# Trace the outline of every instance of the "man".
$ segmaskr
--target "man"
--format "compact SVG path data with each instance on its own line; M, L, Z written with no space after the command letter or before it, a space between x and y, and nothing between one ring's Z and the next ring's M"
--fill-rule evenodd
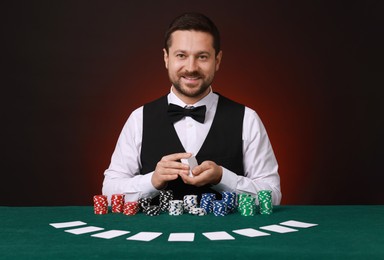
M176 198L181 199L184 195L211 192L231 191L256 195L259 190L272 190L273 204L278 205L281 199L280 182L277 163L265 129L256 112L249 108L234 102L212 91L211 85L215 74L219 69L223 54L220 48L220 38L218 30L211 20L203 15L195 13L186 13L176 18L169 27L165 35L164 60L172 86L169 94L137 109L130 115L121 133L109 167L104 173L103 194L110 196L115 193L140 193L142 197L154 197L163 189L172 189ZM180 160L196 156L199 165L191 169Z

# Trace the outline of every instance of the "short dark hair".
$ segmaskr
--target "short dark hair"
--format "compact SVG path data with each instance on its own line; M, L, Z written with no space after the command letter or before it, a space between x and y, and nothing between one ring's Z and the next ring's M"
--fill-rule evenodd
M189 31L192 30L204 32L211 34L213 37L213 46L215 50L215 54L217 55L221 49L220 44L220 34L218 29L214 23L206 16L202 14L198 13L184 13L173 20L169 26L165 34L164 48L165 48L168 54L171 44L171 34L176 31L181 30L185 30Z

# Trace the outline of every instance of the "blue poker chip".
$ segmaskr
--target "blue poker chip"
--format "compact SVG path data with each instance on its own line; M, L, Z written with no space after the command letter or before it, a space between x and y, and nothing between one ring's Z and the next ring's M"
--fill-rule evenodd
M216 200L214 201L213 202L213 212L215 216L226 216L228 213L228 211L226 203L222 200Z

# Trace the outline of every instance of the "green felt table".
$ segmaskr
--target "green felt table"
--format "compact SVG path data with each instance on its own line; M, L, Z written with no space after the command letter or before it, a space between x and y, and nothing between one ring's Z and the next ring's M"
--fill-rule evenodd
M191 215L171 216L164 213L159 216L150 217L140 213L134 216L112 213L105 215L93 215L93 207L0 207L1 232L0 241L0 259L155 259L185 258L190 259L251 259L248 257L265 259L384 259L384 206L276 206L272 215L258 215L251 217L245 217L236 213L221 217L210 215L200 217ZM70 228L55 228L48 224L81 220L89 226L103 227L104 231L113 229L130 231L130 233L113 239L106 239L91 237L92 233L76 235L63 231ZM310 228L297 228L298 232L284 233L269 232L270 236L256 237L247 237L231 232L237 229L252 228L262 231L259 227L280 223L289 220L293 220L319 224ZM161 232L161 236L149 242L127 240L127 238L142 231ZM193 242L168 242L170 233L193 232L195 237ZM226 231L236 239L232 240L211 241L202 232Z

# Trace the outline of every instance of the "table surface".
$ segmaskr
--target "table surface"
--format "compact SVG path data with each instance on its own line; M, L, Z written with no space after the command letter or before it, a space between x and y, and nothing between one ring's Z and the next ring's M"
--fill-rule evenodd
M217 217L212 214L200 217L186 214L179 216L170 216L164 213L159 216L147 216L141 213L131 217L121 214L93 215L93 207L0 207L1 234L0 239L0 259L130 259L134 258L145 259L179 257L185 256L189 259L246 259L250 257L289 259L384 259L384 206L276 206L272 215L258 215L251 217L245 217L235 213L222 217ZM106 239L91 237L92 233L76 235L63 231L70 228L55 228L48 224L78 220L85 222L89 226L101 227L107 230L125 230L131 233L112 239ZM247 237L231 232L236 229L253 228L261 231L260 227L279 223L291 220L319 224L310 228L297 228L298 232L284 233L269 232L270 236L256 237ZM161 236L149 242L127 240L127 238L142 231L161 232ZM194 242L169 242L168 238L170 233L193 232L195 236ZM202 232L226 231L236 239L230 240L212 241L205 237Z

